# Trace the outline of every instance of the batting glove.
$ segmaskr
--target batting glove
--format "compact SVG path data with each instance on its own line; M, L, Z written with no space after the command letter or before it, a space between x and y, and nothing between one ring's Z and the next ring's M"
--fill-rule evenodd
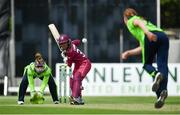
M65 57L64 59L63 57L63 62L66 63L67 63L67 57Z
M65 58L66 57L64 53L66 53L62 51L61 54L62 58Z
M67 58L65 54L64 53L66 52L61 52L61 55L63 59L63 62L66 63L67 62Z

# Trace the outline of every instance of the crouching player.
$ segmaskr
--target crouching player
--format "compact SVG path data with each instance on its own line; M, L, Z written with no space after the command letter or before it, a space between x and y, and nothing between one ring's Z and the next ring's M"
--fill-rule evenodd
M88 72L89 72L91 67L91 63L89 59L85 56L85 54L80 51L77 47L80 43L80 40L73 40L72 42L68 35L61 35L59 39L58 38L58 42L62 52L61 55L62 56L65 63L66 63L70 68L73 62L75 64L72 77L70 79L70 86L72 94L72 96L70 96L70 104L75 105L83 105L84 103L83 99L82 98L81 90L83 89L82 85L82 81L86 76Z
M39 102L34 102L38 100L36 99L39 98L41 102L40 103L43 103L44 99L43 97L44 91L48 83L49 87L49 89L52 96L53 102L56 104L58 104L57 90L55 82L52 76L51 70L48 66L43 59L41 54L40 53L36 53L35 56L35 62L33 62L28 65L24 68L24 71L22 80L20 84L18 98L18 104L22 105L23 103L24 105L24 98L28 85L29 85L30 90L31 100L30 98L31 103L37 103ZM34 79L37 78L38 78L42 80L41 86L40 87L40 91L38 92L35 91Z

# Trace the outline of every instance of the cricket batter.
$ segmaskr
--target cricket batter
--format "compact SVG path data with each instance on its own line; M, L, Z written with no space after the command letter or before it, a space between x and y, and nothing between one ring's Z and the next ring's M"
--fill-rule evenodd
M70 86L72 94L72 96L70 98L70 104L77 105L83 105L84 103L83 99L82 98L81 91L83 87L82 86L82 81L86 76L88 72L89 72L91 68L91 64L90 60L86 57L84 53L80 51L77 47L80 43L80 40L75 40L71 41L70 37L64 34L63 36L62 34L58 40L59 45L62 52L61 54L65 63L67 63L67 64L70 68L73 62L75 64L72 77L70 79Z
M152 91L156 92L157 97L157 101L155 103L155 108L161 108L164 104L165 100L167 97L167 92L168 72L168 56L169 44L169 40L165 33L164 33L162 29L158 28L150 22L146 20L139 16L135 10L131 8L127 8L124 12L124 21L128 29L133 36L139 41L140 45L140 46L134 49L128 50L123 53L122 54L122 59L126 59L130 56L137 55L141 53L142 53L143 67L154 79L154 82L152 87ZM152 65L155 55L157 55L157 60L156 58L157 66L157 71Z
M35 56L35 62L33 62L28 65L24 68L24 71L22 80L20 84L19 91L18 100L18 104L22 105L23 103L24 105L24 97L28 86L28 84L30 89L31 99L35 94L36 93L35 88L34 79L37 78L41 79L42 81L40 88L40 92L39 90L38 94L43 97L44 91L48 83L49 87L49 89L52 96L53 101L56 105L57 104L59 103L57 95L57 90L55 82L52 76L51 70L48 66L43 59L41 54L40 53L36 53Z

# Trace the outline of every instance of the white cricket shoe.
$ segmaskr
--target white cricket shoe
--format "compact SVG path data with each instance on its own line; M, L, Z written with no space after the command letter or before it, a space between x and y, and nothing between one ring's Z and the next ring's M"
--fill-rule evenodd
M23 105L24 103L24 101L19 101L17 102L19 105Z
M54 101L54 104L59 104L59 101Z
M70 95L69 101L70 99L70 104L73 105L84 105L84 102L82 98L81 97L75 98L71 96Z
M162 108L168 95L167 90L163 90L160 95L160 96L157 101L156 101L154 106L156 107L154 108L160 109L158 108Z
M163 77L161 73L159 72L158 72L155 77L155 79L152 86L152 90L153 92L157 92L158 88L159 90L160 84L160 83L163 79Z

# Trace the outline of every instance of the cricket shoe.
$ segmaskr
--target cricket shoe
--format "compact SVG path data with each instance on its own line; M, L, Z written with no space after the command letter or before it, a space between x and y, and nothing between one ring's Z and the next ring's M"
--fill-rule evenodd
M83 99L81 98L83 97L80 97L80 101L81 105L84 105L85 104Z
M83 102L82 98L78 97L79 98L75 98L71 96L70 95L69 100L71 105L84 105L84 100Z
M163 107L164 103L165 103L165 99L166 99L168 95L167 90L163 90L160 95L160 96L154 106L156 106L154 107L158 109L162 107Z
M59 104L59 101L54 101L54 104Z
M17 101L18 105L23 105L24 103L24 101L18 101L18 103Z
M69 100L70 104L74 103L73 102L73 97L71 96L70 95Z
M159 72L158 72L155 77L155 79L152 86L152 91L155 92L159 89L160 83L163 79L163 77L161 73Z

